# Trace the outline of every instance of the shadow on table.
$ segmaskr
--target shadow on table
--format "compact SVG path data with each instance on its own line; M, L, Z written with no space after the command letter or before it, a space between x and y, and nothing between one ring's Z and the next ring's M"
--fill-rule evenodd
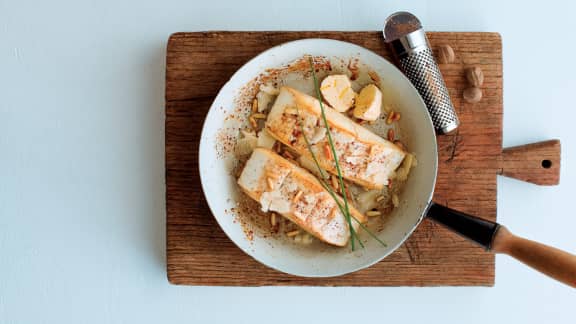
M138 140L142 146L140 151L146 174L142 174L144 187L141 191L147 196L142 198L146 205L143 209L145 213L143 221L144 237L147 244L145 248L150 252L155 264L165 271L166 267L165 234L166 230L165 218L166 214L165 201L165 145L164 122L165 118L164 111L165 58L166 50L166 43L158 43L151 46L145 61L138 65L139 73L144 79L142 83L144 87L142 92L145 97L146 104L141 110L145 117L139 116L142 138Z

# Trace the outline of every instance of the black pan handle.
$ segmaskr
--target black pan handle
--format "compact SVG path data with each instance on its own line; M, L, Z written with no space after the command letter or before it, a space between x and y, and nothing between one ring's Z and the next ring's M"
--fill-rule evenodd
M497 223L485 220L457 211L451 209L444 206L432 203L429 208L427 214L430 218L489 250L493 252L506 254L551 277L559 281L576 288L576 255L536 242L525 239L514 235L505 228Z
M439 223L445 226L464 237L482 246L487 250L492 250L492 243L496 233L501 226L497 223L489 221L454 210L444 206L432 203L427 212L427 216Z

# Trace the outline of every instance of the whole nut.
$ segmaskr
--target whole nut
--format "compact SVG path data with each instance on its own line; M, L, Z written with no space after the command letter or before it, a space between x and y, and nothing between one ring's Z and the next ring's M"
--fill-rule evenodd
M473 66L475 67L468 68L466 71L466 77L471 86L476 87L481 87L483 83L484 79L484 76L481 68L477 66Z
M453 49L448 45L441 45L438 50L438 62L441 64L446 64L453 63L455 59L455 55Z
M479 88L475 87L471 87L464 90L463 95L464 100L469 103L475 103L479 102L482 98L482 90Z

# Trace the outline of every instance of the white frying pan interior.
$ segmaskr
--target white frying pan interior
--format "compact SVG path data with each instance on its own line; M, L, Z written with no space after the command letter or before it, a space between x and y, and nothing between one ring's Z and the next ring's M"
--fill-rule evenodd
M260 54L240 68L224 86L214 101L207 116L203 127L199 152L199 163L201 179L204 192L212 213L228 237L242 250L263 264L283 272L299 276L312 277L326 277L342 275L365 268L379 261L391 253L406 240L422 219L433 194L437 169L437 151L435 131L424 103L416 90L406 77L393 65L377 54L359 46L340 41L324 39L306 39L286 43L270 49ZM342 248L327 246L309 248L289 243L284 240L256 235L252 241L247 238L242 228L226 210L235 207L238 190L236 181L229 171L234 159L231 155L220 159L216 148L218 133L223 126L222 121L233 110L235 97L238 93L239 89L266 69L280 67L306 55L333 57L344 59L357 58L377 73L381 80L381 90L386 101L398 107L402 114L402 118L399 122L402 130L403 140L409 151L415 153L418 164L412 171L400 197L400 206L395 209L384 230L376 234L388 245L384 247L364 233L363 237L367 239L365 248L351 252L350 247Z

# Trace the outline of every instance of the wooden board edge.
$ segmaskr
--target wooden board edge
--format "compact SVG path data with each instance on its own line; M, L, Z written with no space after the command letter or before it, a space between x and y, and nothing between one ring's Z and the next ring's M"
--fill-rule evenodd
M464 284L466 285L455 284L411 285L386 285L368 286L371 287L439 287L443 286L462 287L472 287L477 286L492 287L495 283L493 272L489 279L484 283ZM191 284L195 286L204 286L208 287L215 286L240 286L257 287L280 286L318 286L317 284L311 283L286 282L274 284L254 285L246 285L240 282L234 282L230 284L225 283L219 284ZM191 34L226 34L245 33L242 31L216 31L178 32L174 33L169 36L167 47L173 42L180 38L189 36ZM170 284L177 285L190 285L190 278L182 278L170 271L169 262L169 257L167 254L167 278ZM480 33L495 37L500 44L499 50L501 55L502 36L498 33L492 32L479 32ZM379 33L379 31L322 31L322 33L329 33L333 32L344 33ZM244 31L253 34L262 33L283 33L300 32L298 31ZM363 287L366 285L342 285L326 284L319 286L326 287ZM454 34L450 32L440 32L432 31L428 33L439 34ZM459 34L479 34L476 32L455 32ZM165 103L182 101L180 100L169 100L165 97ZM198 283L206 280L199 278ZM316 31L302 31L305 32L318 32ZM168 215L165 220L168 224ZM166 233L168 238L168 227Z

